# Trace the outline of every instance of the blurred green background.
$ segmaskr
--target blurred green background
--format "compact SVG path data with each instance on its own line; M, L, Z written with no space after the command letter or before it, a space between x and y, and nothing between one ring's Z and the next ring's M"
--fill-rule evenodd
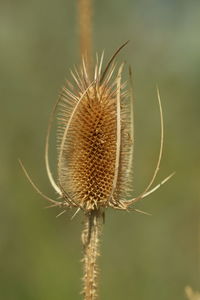
M184 287L189 284L195 289L200 289L200 158L199 154L200 146L200 39L199 35L200 23L200 1L140 0L103 0L94 2L94 49L100 53L105 48L107 59L126 39L131 41L119 56L119 61L125 61L133 67L134 81L136 132L134 190L134 195L138 195L144 188L153 172L159 147L159 114L156 96L156 84L159 85L163 105L165 126L164 154L157 183L175 170L176 174L171 180L154 194L137 204L137 208L144 210L152 214L150 217L132 212L128 213L110 210L106 211L106 222L103 233L101 264L101 299L114 300L149 299L176 300L185 299ZM60 212L56 209L43 210L47 204L31 187L20 168L17 159L21 158L35 181L46 194L55 197L47 178L44 167L44 142L49 114L65 78L70 78L69 69L79 62L77 15L76 14L76 1L20 0L16 1L0 0L0 37L1 139L0 156L1 160L0 175L1 198L0 205L0 300L47 300L80 299L80 279L82 272L80 235L82 224L82 214L71 221L72 210L56 220L55 216ZM52 137L51 152L51 163L56 164L55 141Z

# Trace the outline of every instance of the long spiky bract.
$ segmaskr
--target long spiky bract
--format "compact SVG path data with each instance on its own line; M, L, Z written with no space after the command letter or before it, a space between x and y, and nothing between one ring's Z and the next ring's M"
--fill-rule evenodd
M126 41L112 56L104 70L102 71L104 53L99 59L98 54L93 73L89 73L88 67L83 57L81 66L71 71L72 81L67 80L62 92L51 113L47 133L45 151L45 162L47 174L50 182L59 197L59 201L50 198L42 193L32 180L21 162L21 166L30 183L39 194L51 203L49 207L59 206L62 210L58 217L65 212L67 208L76 208L75 216L81 209L85 215L85 223L82 235L84 272L83 279L83 288L84 300L96 300L98 296L98 275L97 260L99 253L99 240L105 209L109 207L122 210L128 210L134 204L152 193L172 177L172 173L160 183L152 188L155 179L159 170L163 149L164 131L162 107L158 88L157 93L160 114L161 134L159 155L153 176L144 191L137 197L127 200L129 194L132 190L133 148L134 139L133 118L132 73L129 69L130 81L130 92L126 91L126 84L122 79L123 63L117 67L115 59L120 50L128 43ZM58 107L57 149L58 153L57 171L58 177L56 181L53 176L50 167L48 151L50 134L53 120ZM145 213L135 208L137 212Z

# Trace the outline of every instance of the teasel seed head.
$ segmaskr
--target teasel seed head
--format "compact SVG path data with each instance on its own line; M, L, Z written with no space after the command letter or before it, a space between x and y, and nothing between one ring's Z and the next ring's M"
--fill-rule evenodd
M62 92L60 104L60 111L58 121L58 178L59 184L67 200L69 196L75 206L81 207L84 211L90 211L102 208L119 206L121 197L125 195L130 177L128 173L132 142L130 136L130 116L127 97L125 88L125 84L121 82L121 78L123 63L116 72L116 66L113 62L103 77L101 71L103 60L103 54L100 61L96 66L92 80L90 79L83 59L82 66L79 71L75 70L72 74L76 86L70 82L69 87L64 87Z
M159 91L157 87L157 95L160 114L161 135L160 136L160 149L155 169L152 177L143 192L136 197L129 200L129 192L133 192L133 151L134 141L133 90L131 69L129 67L129 82L130 86L128 90L126 83L122 81L123 63L118 68L115 59L119 51L129 42L126 42L116 51L102 73L104 52L99 60L97 55L96 65L94 70L92 78L83 59L80 69L75 68L71 71L72 81L67 80L59 98L52 111L47 132L45 148L45 160L47 175L52 186L61 200L54 200L43 193L32 180L21 161L19 161L22 168L26 176L34 188L40 195L51 203L51 207L57 206L66 208L76 207L83 210L87 213L94 211L104 211L105 208L110 207L117 209L126 210L140 200L146 197L158 189L174 175L174 172L152 188L152 186L158 173L162 156L164 136L163 115ZM49 139L52 125L57 107L59 105L57 139L58 160L57 164L58 180L54 180L50 167L49 160ZM138 210L134 208L135 211L142 212Z

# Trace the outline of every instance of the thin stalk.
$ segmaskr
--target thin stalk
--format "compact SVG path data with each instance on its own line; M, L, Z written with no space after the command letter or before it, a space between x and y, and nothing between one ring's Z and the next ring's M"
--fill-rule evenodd
M80 44L80 55L84 57L86 61L86 65L87 69L91 70L92 60L92 0L78 0L78 8L79 12L78 16L79 20L79 24Z
M83 290L84 300L94 300L98 299L98 293L97 295L98 287L98 280L99 270L97 264L97 259L100 254L99 251L99 240L101 232L102 222L102 218L99 210L95 210L85 215L84 226L82 234L83 252L84 275L83 276Z

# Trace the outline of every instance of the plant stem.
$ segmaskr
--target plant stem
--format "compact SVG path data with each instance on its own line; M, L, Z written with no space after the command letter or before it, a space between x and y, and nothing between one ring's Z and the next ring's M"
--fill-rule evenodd
M79 21L80 43L80 48L81 56L85 56L84 57L86 61L86 65L89 71L90 71L92 63L92 4L92 0L79 0L78 3L79 15L78 13Z
M84 251L83 261L84 265L83 286L83 290L84 300L96 300L98 296L97 294L98 284L98 274L97 259L100 254L99 251L99 239L101 231L102 222L102 218L99 210L95 210L85 215L85 219L84 228L82 233L83 253Z

